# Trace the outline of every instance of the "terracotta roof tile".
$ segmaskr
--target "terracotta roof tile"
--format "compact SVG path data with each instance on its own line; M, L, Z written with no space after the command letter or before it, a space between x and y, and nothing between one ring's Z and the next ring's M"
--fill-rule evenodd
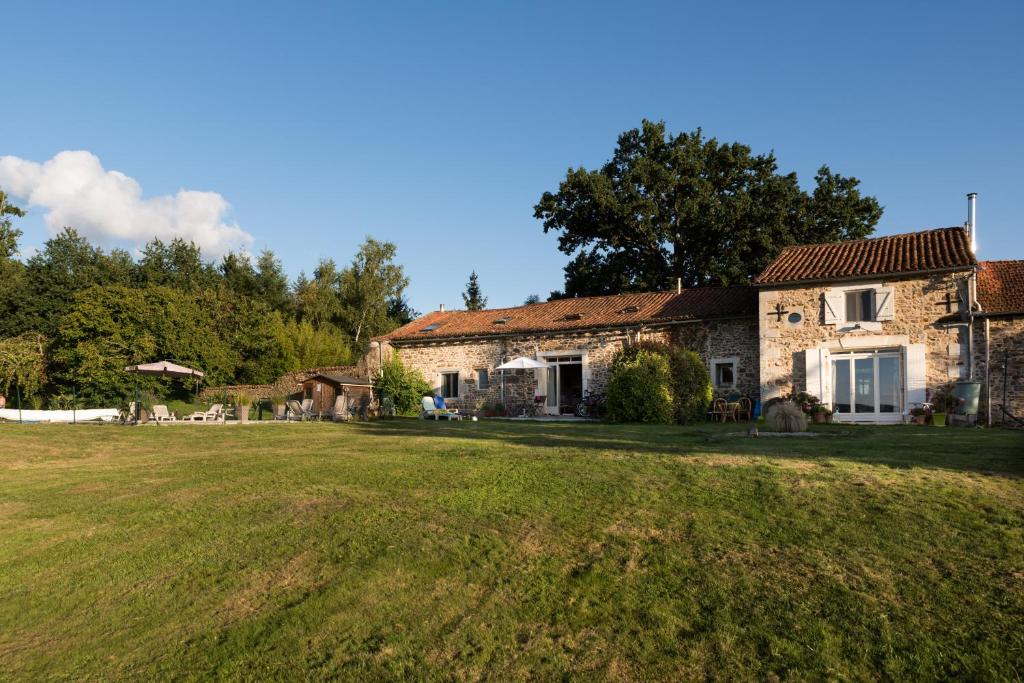
M977 283L977 297L982 309L982 314L1015 313L1024 313L1024 260L998 260L980 262Z
M966 233L962 228L952 227L860 240L824 244L791 246L784 249L774 261L756 278L755 283L763 285L811 281L823 281L961 268L968 268L975 264Z
M378 339L402 341L440 339L444 338L571 331L691 320L754 315L757 309L757 293L752 287L704 287L675 292L637 293L607 296L563 299L517 307L479 311L434 311Z

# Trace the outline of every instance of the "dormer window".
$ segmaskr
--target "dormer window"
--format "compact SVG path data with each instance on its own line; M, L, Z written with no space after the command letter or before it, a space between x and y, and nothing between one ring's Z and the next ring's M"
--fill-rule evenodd
M640 307L636 305L631 305L622 309L619 313L636 313L640 311Z
M583 316L579 313L567 313L563 319L569 321L576 320L580 320Z
M511 319L512 318L505 316L507 317L502 317L497 319L493 321L493 324L498 325L504 325L508 323Z
M437 329L441 325L438 323L432 323L419 331L423 333L430 332Z

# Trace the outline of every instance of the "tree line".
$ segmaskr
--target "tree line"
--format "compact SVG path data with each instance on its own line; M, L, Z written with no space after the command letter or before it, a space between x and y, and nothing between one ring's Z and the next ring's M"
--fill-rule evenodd
M284 373L310 367L356 363L370 339L416 317L404 295L409 282L396 258L396 245L366 238L347 267L327 258L291 283L274 253L267 249L254 258L243 252L230 252L216 262L206 260L197 245L177 238L168 243L154 238L136 258L122 248L105 251L69 227L47 241L41 250L22 262L17 258L21 234L12 221L24 214L0 192L0 393L12 395L16 384L28 398L75 394L90 404L124 400L139 382L166 395L187 392L188 387L160 380L139 379L123 372L125 365L167 359L204 370L207 384L271 383Z

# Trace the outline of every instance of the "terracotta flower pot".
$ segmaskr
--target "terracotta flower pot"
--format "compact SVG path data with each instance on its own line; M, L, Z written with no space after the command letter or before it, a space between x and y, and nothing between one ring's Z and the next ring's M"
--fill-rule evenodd
M926 416L922 415L916 415L918 416L913 416L913 420L914 424L920 425L924 425L926 421Z
M813 415L813 422L816 424L823 424L827 423L829 415L823 412L814 412Z

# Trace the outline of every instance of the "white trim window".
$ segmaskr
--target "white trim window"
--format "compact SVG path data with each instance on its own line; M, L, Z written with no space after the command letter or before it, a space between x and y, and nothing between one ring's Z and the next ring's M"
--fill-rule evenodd
M446 399L459 397L459 372L455 371L451 372L441 372L441 396Z
M875 289L861 289L859 290L849 290L845 292L845 320L848 322L872 322L876 320L874 303L875 299Z
M737 387L738 371L738 357L728 357L724 358L713 358L710 363L710 368L713 386L717 389L734 389Z
M823 295L824 323L832 325L860 325L867 329L877 330L882 328L876 323L894 320L894 288L876 284L862 284L831 288L824 291Z

